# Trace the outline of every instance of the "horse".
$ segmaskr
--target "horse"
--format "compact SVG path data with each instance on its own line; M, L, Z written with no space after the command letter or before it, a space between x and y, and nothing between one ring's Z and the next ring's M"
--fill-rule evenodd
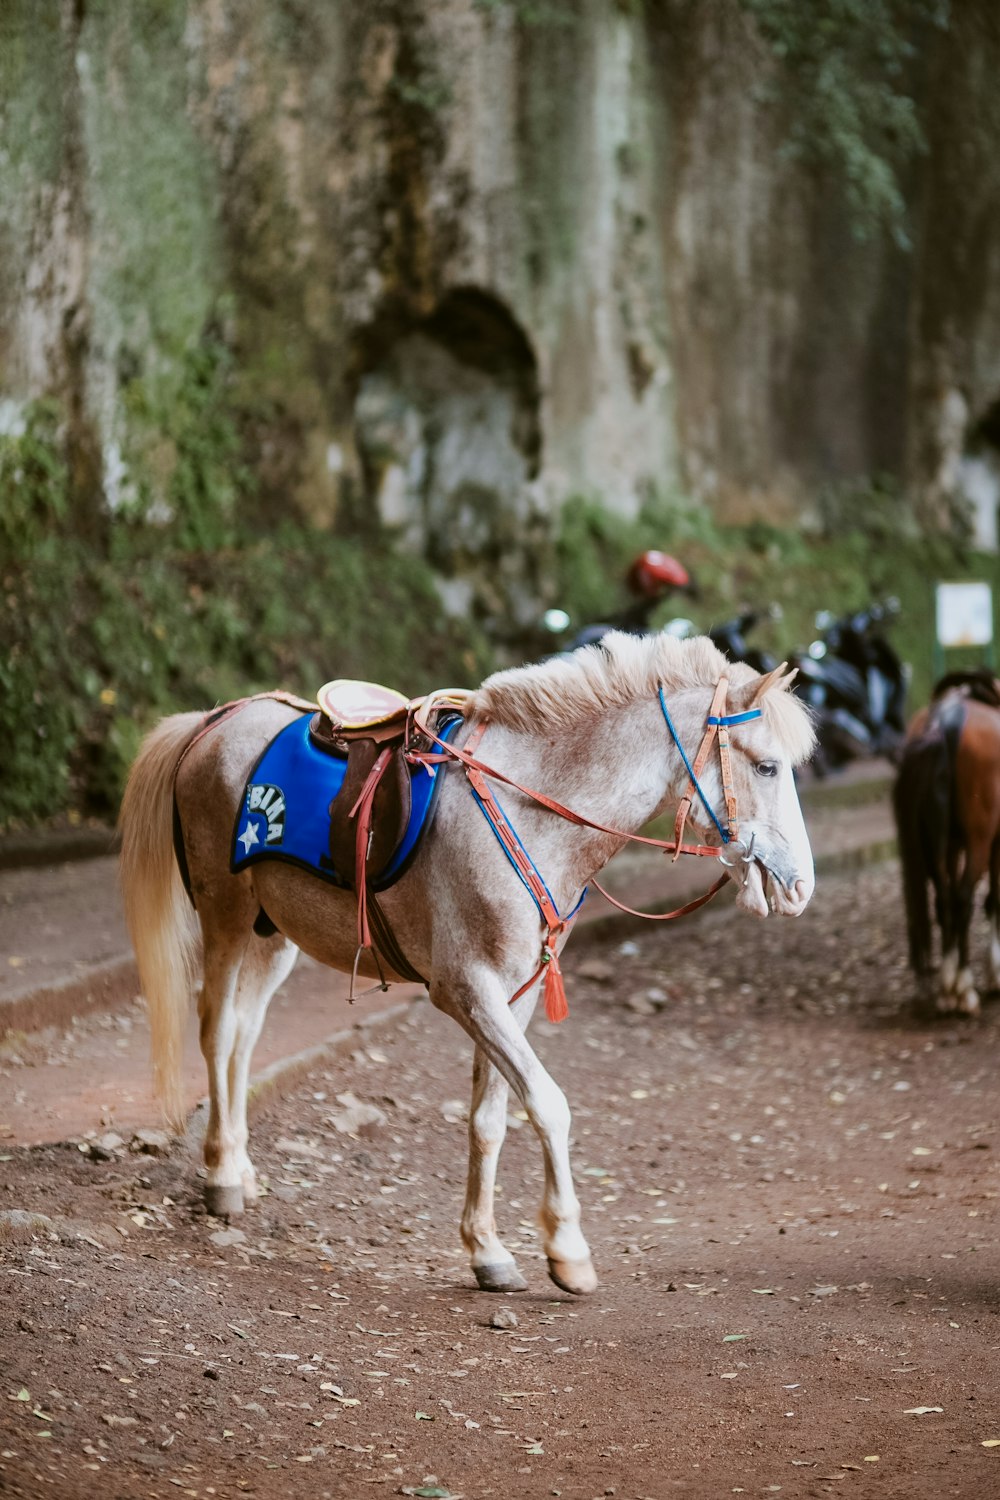
M1000 989L1000 681L984 669L950 673L935 685L930 704L915 717L908 730L892 794L901 864L910 966L919 980L918 1007L976 1015L982 1008L969 961L969 932L976 890L986 873L990 874L986 908L991 925L988 980L990 990ZM940 965L935 983L930 895L932 891L941 941Z
M539 1138L544 1161L544 1189L539 1220L550 1276L565 1291L582 1295L598 1285L570 1171L568 1102L524 1036L537 1000L551 979L575 909L596 873L654 817L679 807L707 842L696 852L720 856L740 888L736 904L750 914L798 916L813 896L815 871L792 772L815 746L811 720L779 668L765 676L726 659L708 640L614 634L570 657L499 671L466 696L451 740L432 735L440 783L434 819L401 879L378 897L402 959L380 962L392 980L403 963L425 979L433 1005L457 1021L474 1043L467 1185L460 1231L478 1287L493 1292L521 1291L527 1284L496 1230L493 1187L506 1128L508 1089L513 1089ZM302 951L333 969L377 977L380 963L358 950L357 892L331 885L284 861L263 859L234 875L229 856L249 780L265 746L303 710L279 698L257 698L214 718L193 712L166 717L146 738L129 776L121 815L123 895L151 1025L154 1068L160 1093L178 1119L181 1034L201 935L200 1039L209 1081L209 1112L204 1145L206 1208L219 1217L242 1212L257 1196L257 1177L249 1154L246 1109L250 1058L270 999ZM503 782L506 819L529 866L539 873L556 917L538 919L542 906L494 823L485 818L471 767L482 766L482 781ZM719 756L703 752L718 724ZM677 854L684 828L674 842L647 840ZM701 753L690 751L704 729Z

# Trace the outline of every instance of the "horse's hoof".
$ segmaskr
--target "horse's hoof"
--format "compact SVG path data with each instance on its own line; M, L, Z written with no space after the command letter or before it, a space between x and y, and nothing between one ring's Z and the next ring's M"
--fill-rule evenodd
M964 992L958 1003L958 1011L970 1016L978 1016L981 1010L979 994L974 988Z
M489 1265L480 1265L472 1268L480 1290L492 1293L505 1293L527 1290L527 1283L513 1262L502 1262Z
M579 1261L556 1260L548 1257L548 1268L551 1279L564 1291L573 1295L586 1295L596 1290L598 1280L591 1260Z
M205 1204L208 1213L214 1217L228 1219L242 1214L244 1210L244 1194L241 1186L230 1186L207 1184L205 1188Z

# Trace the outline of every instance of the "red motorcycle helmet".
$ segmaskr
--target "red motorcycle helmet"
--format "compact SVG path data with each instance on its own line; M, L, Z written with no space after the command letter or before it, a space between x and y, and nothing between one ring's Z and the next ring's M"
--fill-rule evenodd
M658 597L670 589L688 589L692 585L689 573L677 559L659 550L648 550L639 555L629 567L626 579L630 591L638 596L650 598Z

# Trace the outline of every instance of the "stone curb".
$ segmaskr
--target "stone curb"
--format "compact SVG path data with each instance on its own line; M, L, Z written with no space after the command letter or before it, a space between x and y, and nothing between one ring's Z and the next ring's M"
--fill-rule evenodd
M257 1119L316 1067L349 1057L366 1045L374 1035L393 1031L404 1024L415 1010L429 1002L422 997L416 997L368 1015L348 1028L331 1033L321 1041L288 1056L278 1059L251 1077L248 1090L247 1106L250 1119ZM191 1111L186 1120L183 1141L192 1151L200 1149L207 1122L208 1098L204 1097Z
M50 1027L67 1028L75 1018L99 1011L114 1011L125 1007L136 997L139 988L138 971L132 957L122 956L69 975L65 980L22 993L0 1004L0 1040L13 1034L31 1033Z
M18 835L6 835L0 838L0 871L5 871L107 857L118 852L120 841L117 831L111 828L84 828Z

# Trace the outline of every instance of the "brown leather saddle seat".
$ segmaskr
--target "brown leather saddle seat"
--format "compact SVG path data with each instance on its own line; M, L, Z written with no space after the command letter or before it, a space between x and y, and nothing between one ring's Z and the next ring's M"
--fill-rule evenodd
M367 879L374 879L388 866L406 834L411 810L411 768L403 753L410 703L403 695L376 684L340 679L325 684L316 695L320 710L309 724L312 743L334 755L347 756L347 769L341 790L330 804L330 854L335 870L355 884L357 818L352 814L382 750L390 751L389 763L380 777L374 795L365 869Z
M429 699L412 699L378 684L339 678L324 685L317 694L319 710L310 723L310 737L316 746L347 759L347 769L342 787L330 805L330 855L335 869L356 887L360 878L360 852L358 848L358 808L371 778L378 777L373 790L364 869L366 881L376 881L389 868L406 835L411 821L413 766L406 756L407 738L426 749L430 741L414 727L414 716ZM453 711L460 706L463 693L439 695Z

